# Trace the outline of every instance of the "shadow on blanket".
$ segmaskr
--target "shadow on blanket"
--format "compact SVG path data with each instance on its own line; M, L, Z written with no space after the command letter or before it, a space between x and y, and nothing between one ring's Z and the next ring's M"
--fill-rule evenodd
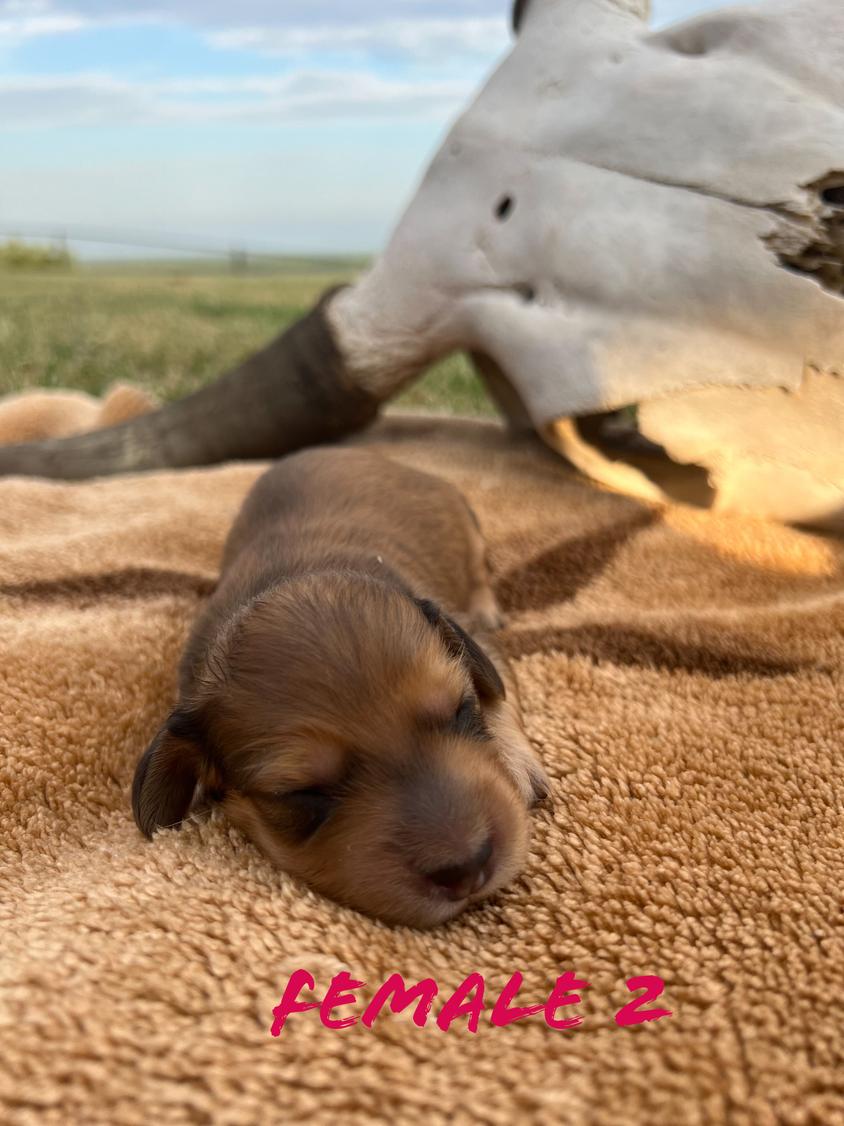
M67 485L17 479L0 481L0 922L0 1118L9 1122L491 1122L632 1123L834 1121L844 1113L841 886L844 623L844 547L819 536L677 508L654 510L586 486L529 441L520 446L494 425L392 418L359 439L452 480L467 492L483 523L511 621L504 642L514 656L529 725L556 787L553 806L539 815L527 874L493 904L433 933L391 930L325 902L273 869L239 836L213 817L145 843L132 822L127 792L136 760L173 697L177 658L191 622L210 588L228 524L262 465L243 465ZM581 1028L552 1032L540 1017L501 1028L416 1028L408 1012L342 1031L325 1030L314 1012L293 1016L277 1040L269 1032L284 984L301 967L315 977L319 997L343 968L365 984L354 1016L393 971L412 983L432 976L445 993L478 971L494 997L516 970L524 974L523 1004L544 1001L559 974L572 970L584 981ZM629 997L624 982L637 975L661 976L672 1017L632 1028L617 1028L613 1016Z

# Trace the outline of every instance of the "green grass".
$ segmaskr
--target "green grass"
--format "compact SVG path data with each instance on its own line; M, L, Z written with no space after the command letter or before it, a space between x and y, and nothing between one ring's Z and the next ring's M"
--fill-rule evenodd
M326 287L352 279L363 261L290 259L258 266L259 272L233 273L216 263L141 263L116 266L79 266L67 272L0 270L0 394L36 387L80 389L99 396L114 381L130 381L151 389L163 400L184 396L224 372L302 315ZM466 414L490 414L493 409L467 358L457 355L437 365L396 401L401 406Z

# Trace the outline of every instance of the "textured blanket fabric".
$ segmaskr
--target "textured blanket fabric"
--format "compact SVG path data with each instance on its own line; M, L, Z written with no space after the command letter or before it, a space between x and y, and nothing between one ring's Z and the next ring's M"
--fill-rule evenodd
M844 1123L844 949L842 942L844 551L840 543L793 530L720 518L688 509L653 510L584 485L536 446L516 444L494 425L391 420L363 439L456 482L472 498L490 542L499 592L510 617L503 643L515 662L531 733L554 781L552 804L538 812L529 867L517 884L489 905L434 933L392 930L328 903L273 869L239 835L214 818L144 841L130 819L129 786L135 762L173 700L179 647L210 588L228 524L261 467L249 465L66 485L14 479L0 482L0 1120L12 1123L540 1122L617 1124ZM415 1027L408 1011L339 1031L324 1029L315 1010L291 1017L278 1039L270 1035L274 1008L291 973L301 967L314 974L318 999L341 969L364 983L359 1004L332 1015L354 1015L393 971L412 982L433 976L445 996L472 972L485 976L488 1006L516 970L525 976L519 1004L543 1003L559 975L571 970L583 981L580 1028L552 1032L540 1015L505 1028ZM614 1018L630 997L625 982L639 974L662 977L670 1017L625 1029Z

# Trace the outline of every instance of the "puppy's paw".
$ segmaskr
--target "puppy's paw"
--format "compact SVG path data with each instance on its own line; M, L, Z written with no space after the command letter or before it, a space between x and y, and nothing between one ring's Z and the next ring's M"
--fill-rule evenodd
M532 755L531 760L527 765L527 772L529 776L531 795L527 802L528 808L533 808L547 799L551 791L550 779L543 765L536 756Z
M533 809L547 798L550 792L550 780L545 769L531 748L527 745L509 750L505 764L527 808Z
M474 594L469 609L470 629L481 631L496 632L502 629L506 622L491 588L483 587Z
M500 763L513 781L527 808L532 809L550 794L550 780L544 768L523 731L516 710L508 701L500 703L493 716L489 717L495 745Z
M473 616L473 628L480 631L497 632L503 629L506 624L506 619L502 613L497 609L479 613Z

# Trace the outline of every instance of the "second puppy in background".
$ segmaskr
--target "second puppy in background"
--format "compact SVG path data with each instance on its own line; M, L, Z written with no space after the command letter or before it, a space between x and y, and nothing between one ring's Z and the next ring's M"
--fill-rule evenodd
M546 776L523 733L514 687L504 688L506 672L456 620L462 612L468 628L494 629L499 619L478 524L463 496L450 484L367 451L323 448L288 457L261 477L246 500L225 547L220 584L193 631L182 662L179 703L137 766L132 802L138 826L147 834L182 822L196 799L213 800L278 865L339 902L390 922L424 927L442 923L509 882L524 865L529 833L528 809L547 791Z

